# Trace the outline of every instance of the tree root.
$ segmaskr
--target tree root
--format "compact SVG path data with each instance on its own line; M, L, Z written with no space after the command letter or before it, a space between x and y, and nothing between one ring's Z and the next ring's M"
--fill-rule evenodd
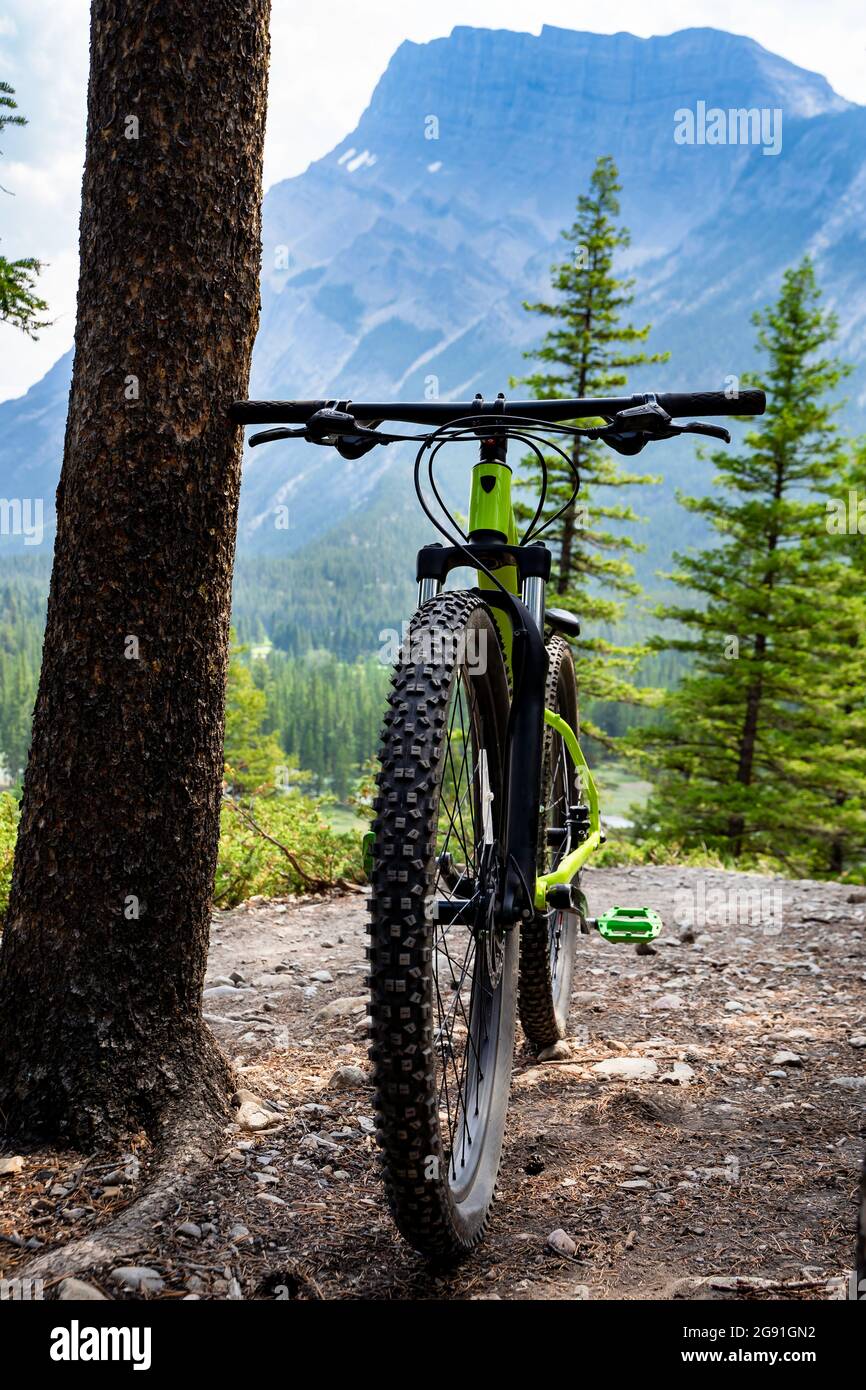
M222 1146L223 1128L229 1117L228 1109L217 1106L213 1086L205 1084L175 1102L165 1117L156 1149L157 1156L150 1178L141 1193L124 1209L99 1230L39 1255L15 1271L17 1278L55 1282L65 1277L83 1273L95 1266L116 1262L153 1249L155 1224L174 1212L179 1202L205 1170L211 1166Z

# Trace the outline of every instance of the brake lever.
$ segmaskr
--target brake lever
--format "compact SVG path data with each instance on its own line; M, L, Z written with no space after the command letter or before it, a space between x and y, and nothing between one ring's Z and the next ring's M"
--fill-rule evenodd
M725 427L713 425L698 421L693 421L675 428L677 433L692 433L720 439L727 443L731 442L731 434Z
M696 421L680 424L675 421L652 399L643 405L617 414L610 425L586 432L593 437L601 439L619 453L626 455L636 455L652 440L668 439L687 433L691 433L722 440L727 443L731 443L731 436L727 428ZM623 428L623 426L636 426L636 428Z
M264 443L291 438L302 437L305 433L304 428L296 429L289 429L285 427L278 427L251 435L247 441L250 447L255 447Z

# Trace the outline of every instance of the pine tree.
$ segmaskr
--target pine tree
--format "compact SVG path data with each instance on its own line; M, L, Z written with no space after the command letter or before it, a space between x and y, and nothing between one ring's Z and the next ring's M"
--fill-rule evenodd
M863 826L866 813L866 661L866 439L853 444L833 498L827 502L826 528L842 558L833 595L835 655L831 697L837 716L838 738L833 766L842 766L847 776L831 787L829 869L832 874L854 873L859 882L866 880L866 833Z
M621 188L613 159L608 155L598 159L587 192L578 198L576 222L561 234L571 249L568 257L551 268L555 300L524 304L527 310L553 320L540 348L526 355L542 365L524 380L538 399L616 394L625 384L629 367L666 361L669 353L646 353L641 346L649 335L650 325L639 328L620 320L633 301L634 280L614 275L614 257L631 243L628 230L617 224ZM629 679L645 649L636 644L616 644L601 635L599 629L614 627L623 612L624 600L641 594L628 553L645 548L621 527L640 520L629 504L602 501L601 489L630 487L659 481L655 477L626 472L604 444L577 438L567 447L582 482L578 499L544 534L554 553L552 590L581 617L585 633L576 643L575 658L582 699L637 704L645 698ZM572 472L560 457L544 454L549 477L545 517L551 517L568 500L573 488ZM531 486L533 505L541 484L541 469L531 455L525 461L524 489ZM583 730L608 745L610 741L595 723L582 719ZM535 507L519 505L519 518L528 520Z
M267 693L258 687L249 666L243 660L247 647L232 645L227 679L224 752L226 783L232 791L252 793L260 790L271 791L275 787L275 770L287 761L277 740L268 729Z
M35 293L36 277L41 269L41 262L31 257L10 261L0 255L0 322L7 322L19 328L29 336L36 337L39 330L48 326L48 322L39 318L47 308L47 303ZM0 133L9 125L22 126L27 124L26 118L17 113L17 104L14 98L14 89L5 82L0 81Z
M845 469L845 452L833 419L839 405L828 399L848 370L828 353L836 331L836 318L822 309L813 268L808 258L785 274L778 302L752 316L766 367L742 380L767 391L768 413L750 429L738 453L716 452L710 457L719 470L711 496L701 499L679 497L686 509L708 520L721 543L696 554L675 554L674 582L695 598L659 609L659 616L678 625L678 633L657 643L691 656L691 670L665 701L662 726L634 735L648 759L657 787L641 827L688 844L705 843L733 857L767 855L797 872L839 872L839 827L850 854L866 829L862 811L862 696L856 697L850 632L859 620L849 555L828 530L827 500Z

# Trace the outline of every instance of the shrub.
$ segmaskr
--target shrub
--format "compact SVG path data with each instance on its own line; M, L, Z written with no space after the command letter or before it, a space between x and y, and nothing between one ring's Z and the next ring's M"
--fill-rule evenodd
M15 846L18 831L19 813L19 803L15 796L5 791L0 796L0 922L5 916L8 905Z
M323 803L295 791L287 794L225 801L223 805L214 904L224 908L234 906L254 895L275 896L326 891L345 884L362 882L364 877L360 836L355 832L339 832L332 829L322 815Z

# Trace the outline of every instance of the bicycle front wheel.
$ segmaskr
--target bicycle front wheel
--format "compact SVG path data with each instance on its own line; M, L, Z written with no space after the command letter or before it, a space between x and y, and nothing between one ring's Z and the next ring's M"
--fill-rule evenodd
M431 1257L456 1257L468 1253L484 1235L499 1167L511 1074L516 1014L517 934L498 927L494 902L500 867L503 808L503 748L509 705L507 678L496 625L482 600L468 593L447 593L430 600L417 612L395 674L381 745L371 893L371 1045L379 1136L388 1201L399 1230L416 1249Z

